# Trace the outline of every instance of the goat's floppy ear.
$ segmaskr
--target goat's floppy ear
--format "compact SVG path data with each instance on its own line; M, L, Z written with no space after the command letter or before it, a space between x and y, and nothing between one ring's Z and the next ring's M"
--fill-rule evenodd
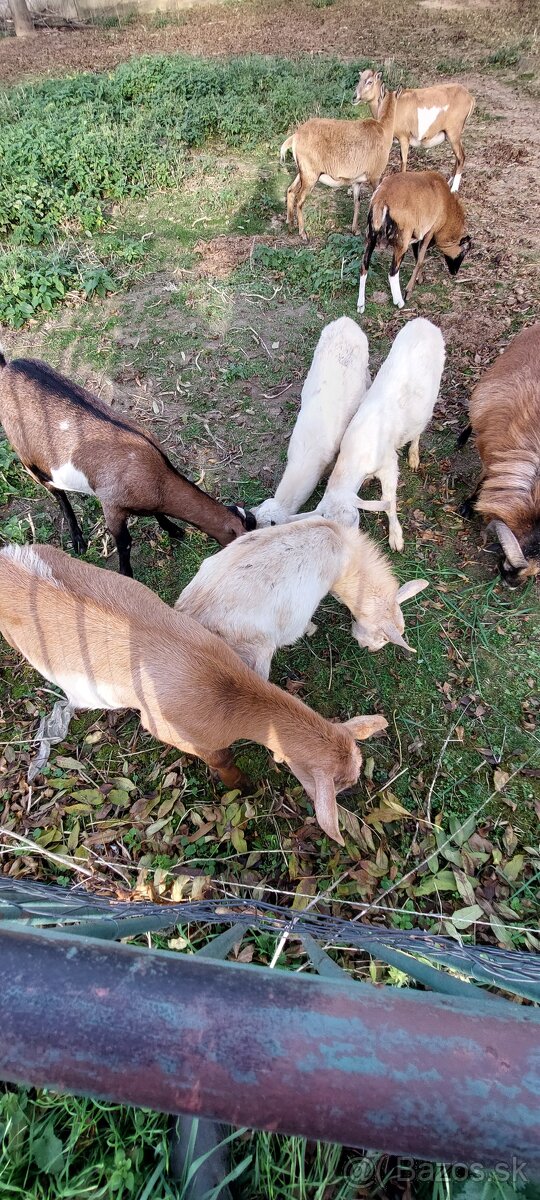
M364 740L370 737L375 733L382 731L387 728L388 724L387 720L381 715L374 714L372 715L358 715L341 723L353 736L358 741Z
M412 654L416 654L416 650L407 643L393 622L389 620L381 621L381 626L389 641Z
M313 774L315 789L314 801L316 818L319 825L327 835L339 844L344 845L344 840L339 830L336 798L334 781L327 773L320 769L314 769Z
M421 579L409 581L400 587L397 593L396 598L397 603L401 605L402 604L422 591L429 586L429 581Z

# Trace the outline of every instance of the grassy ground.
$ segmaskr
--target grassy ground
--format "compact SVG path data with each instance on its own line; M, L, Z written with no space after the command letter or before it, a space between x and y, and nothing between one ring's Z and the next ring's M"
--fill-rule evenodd
M299 905L331 885L333 900L349 916L363 904L390 925L431 929L522 949L538 950L539 671L537 586L511 593L497 581L492 557L482 549L479 525L465 526L458 510L478 471L475 451L454 448L470 386L512 334L534 319L535 199L531 187L536 110L520 79L529 43L512 62L488 62L495 51L487 31L466 80L480 100L468 133L464 195L476 248L455 282L433 255L411 309L398 314L390 305L384 256L374 262L363 323L375 371L405 320L420 313L440 323L447 341L447 364L433 426L426 435L417 476L403 463L400 492L406 551L392 558L399 578L428 577L431 587L407 608L407 636L418 652L414 660L391 648L371 657L351 639L348 613L328 599L317 614L318 633L275 657L271 677L329 717L379 709L389 718L389 736L366 745L363 777L343 809L347 844L343 851L321 836L303 790L258 747L243 746L237 758L254 780L252 796L224 795L203 766L157 744L125 713L113 728L99 713L74 720L65 743L54 749L46 772L28 789L26 771L38 717L51 706L51 690L3 644L1 648L0 798L2 871L69 883L92 876L92 886L108 890L136 886L139 895L206 896L235 891ZM268 104L268 130L244 147L233 123L247 121L241 95L230 109L230 128L197 135L197 146L184 149L173 179L151 178L143 194L118 197L86 235L71 213L54 219L72 244L74 261L105 264L111 280L88 300L79 286L51 313L2 336L8 352L45 358L153 428L183 469L225 499L254 503L272 492L281 470L305 375L322 325L339 314L355 315L357 264L362 242L348 236L352 200L320 187L305 207L310 246L286 234L282 221L287 172L276 165L276 151L290 124L282 100ZM164 1119L145 1117L144 1154L129 1150L142 1139L137 1117L83 1104L22 1097L20 1169L5 1195L80 1195L84 1186L41 1164L32 1145L52 1122L71 1170L79 1150L95 1195L142 1196L155 1162L163 1161ZM339 1151L261 1137L251 1144L245 1196L343 1197L349 1162ZM57 508L24 475L5 444L0 443L2 535L18 541L45 540L70 548ZM176 548L151 520L134 525L134 573L171 603L214 545L193 532ZM330 70L317 59L302 65L302 102L317 107L324 77L329 110L350 117L351 64ZM412 51L392 63L393 76L426 83L441 63L458 74L454 43L439 37L421 76ZM75 503L90 537L89 560L115 569L115 557L97 505L77 498ZM86 1132L93 1121L108 1150L99 1167L85 1155ZM268 73L268 91L278 84L290 105L289 66L283 61ZM339 959L356 977L371 977L366 957L349 953ZM387 529L382 518L367 516L364 527L384 546ZM269 962L276 946L263 937L253 945L254 961ZM12 1112L6 1154L0 1161L0 1183L14 1155ZM439 17L416 9L423 40ZM443 146L428 158L446 169L450 156ZM295 968L294 948L286 949L279 965ZM165 1177L158 1176L154 1196L168 1195ZM39 1192L39 1170L50 1169L45 1191ZM376 965L371 978L390 978Z

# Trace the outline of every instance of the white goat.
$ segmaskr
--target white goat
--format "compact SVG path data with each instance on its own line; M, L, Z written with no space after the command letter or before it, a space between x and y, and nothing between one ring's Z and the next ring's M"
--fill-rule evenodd
M372 511L384 508L389 518L389 545L394 550L403 550L403 533L397 517L398 450L410 442L408 461L414 471L419 467L419 438L431 418L438 394L445 356L444 341L440 330L425 318L417 318L407 323L399 332L365 399L347 429L342 441L339 455L324 495L315 512L327 518L350 526L358 522L358 508ZM374 476L381 481L382 502L363 501L356 494L364 482Z
M289 443L286 468L275 494L253 510L259 527L283 523L299 510L314 490L325 471L334 461L346 428L362 401L371 381L368 368L369 347L366 336L352 318L343 316L323 329L316 347L311 366L302 389L300 410Z
M329 592L346 605L353 615L352 632L360 646L376 651L389 642L410 650L403 637L404 623L400 605L429 585L425 580L413 580L400 587L384 555L367 535L314 516L310 521L260 530L244 536L225 550L205 560L197 574L180 595L174 607L226 641L246 664L267 680L273 654L280 647L293 644L302 635L313 631L311 619L320 602Z

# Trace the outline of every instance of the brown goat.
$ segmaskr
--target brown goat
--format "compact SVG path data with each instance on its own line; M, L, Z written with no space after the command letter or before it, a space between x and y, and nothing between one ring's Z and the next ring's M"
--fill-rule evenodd
M455 275L471 246L471 238L465 234L465 218L463 208L457 196L453 195L442 174L435 171L388 175L373 193L370 205L357 308L359 312L364 312L366 278L373 252L378 245L392 247L393 254L389 280L394 303L400 308L404 306L399 279L400 264L407 250L412 245L416 264L404 294L407 301L421 272L426 252L432 240L443 254L450 274Z
M475 108L475 98L460 84L445 84L421 89L406 89L401 92L396 108L394 127L394 137L400 144L402 171L406 171L410 145L415 146L431 147L442 143L447 137L455 156L454 172L449 182L454 193L459 189L465 157L463 145L461 140L465 124ZM377 116L384 88L381 71L366 69L360 75L355 96L355 103L368 102L373 116Z
M459 440L462 445L473 431L483 470L477 489L463 507L463 515L470 516L475 508L494 530L504 553L499 564L502 577L511 584L519 583L540 573L540 322L520 332L486 371L472 392L469 405L471 423Z
M45 678L62 688L73 708L136 709L144 728L161 741L204 760L228 787L242 786L246 781L232 759L230 744L242 738L268 746L277 760L286 762L313 800L318 822L328 835L341 844L335 793L357 782L363 757L354 742L386 727L387 721L381 716L361 716L336 725L315 713L296 698L257 676L222 640L185 615L173 611L141 583L73 559L53 546L8 546L0 551L0 632Z
M289 148L299 171L287 191L287 222L290 230L293 226L296 212L300 237L306 241L302 207L317 182L336 188L352 186L354 201L352 232L357 233L361 182L368 182L372 189L376 187L388 162L392 140L397 93L383 94L379 119L362 121L313 118L305 122L282 145L280 155L282 163Z
M0 346L0 418L6 434L31 476L55 496L68 523L75 553L84 553L86 544L66 492L73 491L98 497L102 504L106 523L116 542L120 574L132 575L130 559L131 539L127 524L129 514L153 515L168 535L179 540L184 531L169 520L170 516L186 521L212 536L223 546L255 525L254 515L237 506L226 507L201 490L177 471L156 439L122 414L117 414L96 397L39 360L17 359L8 364Z

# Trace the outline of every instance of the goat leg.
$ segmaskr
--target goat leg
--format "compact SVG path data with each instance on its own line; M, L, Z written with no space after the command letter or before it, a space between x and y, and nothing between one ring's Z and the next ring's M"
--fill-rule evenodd
M475 490L460 506L460 515L466 519L470 520L473 519L476 514L475 509L475 504L481 488L482 481L480 481Z
M56 499L62 512L68 524L73 547L76 554L84 554L87 548L87 544L76 518L73 508L64 491L51 488L50 492Z
M405 291L405 298L408 301L416 282L419 278L422 270L422 266L427 250L432 239L432 234L430 230L425 236L417 249L415 254L416 260L416 264L408 284Z
M119 573L133 578L130 556L132 541L127 524L128 511L114 507L110 508L103 506L105 520L108 528L115 540L119 561Z
M161 528L172 538L176 540L182 540L185 535L185 530L173 522L167 517L160 513L155 513L155 518Z
M204 760L213 772L217 773L222 783L229 789L235 789L246 790L253 787L252 781L235 764L230 748L209 752L195 747L193 751L198 757Z

